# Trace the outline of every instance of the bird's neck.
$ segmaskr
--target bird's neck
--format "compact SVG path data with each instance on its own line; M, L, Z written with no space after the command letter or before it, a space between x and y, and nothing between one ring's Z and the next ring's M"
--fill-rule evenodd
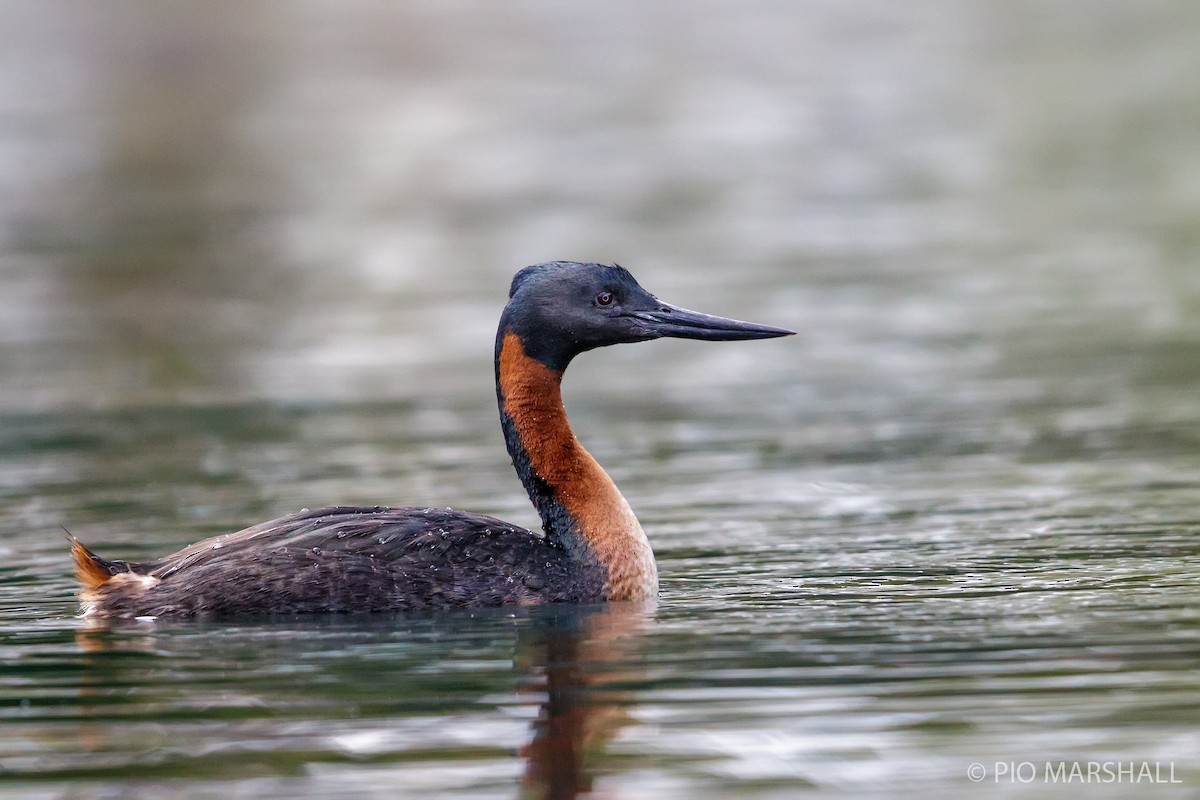
M518 474L540 516L547 534L562 544L575 559L597 559L607 572L606 597L611 600L646 599L657 595L657 572L651 547L635 515L608 474L577 440L568 422L561 397L561 370L555 370L528 355L519 335L502 330L497 342L496 364L498 400L506 444Z

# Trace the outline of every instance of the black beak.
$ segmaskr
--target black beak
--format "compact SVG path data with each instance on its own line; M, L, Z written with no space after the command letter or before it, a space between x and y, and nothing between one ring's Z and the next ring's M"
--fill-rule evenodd
M658 309L632 312L632 316L644 323L648 332L655 336L718 341L761 339L793 335L794 331L706 314L666 304L660 303Z

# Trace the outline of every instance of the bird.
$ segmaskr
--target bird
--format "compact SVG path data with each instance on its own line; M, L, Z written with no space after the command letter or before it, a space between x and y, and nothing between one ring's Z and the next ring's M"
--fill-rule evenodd
M205 539L155 561L138 563L101 558L71 536L71 549L82 617L111 619L288 615L311 613L393 612L428 609L647 601L658 597L658 568L648 539L632 509L608 474L575 437L565 412L561 392L563 374L575 356L598 347L670 337L711 341L764 339L792 335L794 331L700 313L659 301L620 265L555 261L526 266L513 277L494 343L495 386L504 441L517 474L543 524L537 532L488 516L445 508L336 506L298 512L235 532Z

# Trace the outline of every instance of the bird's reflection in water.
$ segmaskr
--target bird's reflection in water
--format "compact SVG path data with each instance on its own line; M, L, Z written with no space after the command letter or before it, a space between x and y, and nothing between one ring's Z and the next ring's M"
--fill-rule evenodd
M530 742L519 750L526 763L523 779L523 791L525 797L557 800L587 796L593 789L593 767L607 745L629 721L629 692L622 688L639 677L635 655L637 639L653 624L653 607L623 603L600 607L568 609L561 614L549 614L535 622L520 638L517 663L523 674L521 692L540 694L540 707Z
M555 800L588 796L592 792L596 769L608 745L630 721L630 685L640 680L639 642L655 623L653 605L617 603L591 606L555 606L462 616L411 618L377 618L318 617L274 623L229 624L210 622L87 624L76 632L81 661L79 741L81 751L100 754L122 746L120 710L126 702L138 704L137 715L178 714L180 708L213 704L211 671L228 662L231 684L224 690L256 697L263 706L285 710L336 674L339 696L352 703L377 701L382 671L393 670L387 680L408 683L404 676L427 675L429 666L453 660L462 642L472 649L482 645L502 658L516 646L513 658L518 702L538 707L529 738L515 749L522 761L521 797ZM399 736L391 741L401 752L412 744L404 707L413 700L428 701L437 687L425 683L426 696L396 697L392 727ZM297 662L297 642L317 656L336 654L308 683L288 670ZM359 659L363 650L397 642L403 642L395 662ZM274 716L259 721L245 720L238 732L269 738ZM479 676L494 689L506 682L503 673ZM445 708L448 722L463 708ZM469 692L460 701L478 709ZM201 682L189 688L199 669ZM277 677L286 671L290 679L280 682ZM479 694L488 693L490 687L480 684Z

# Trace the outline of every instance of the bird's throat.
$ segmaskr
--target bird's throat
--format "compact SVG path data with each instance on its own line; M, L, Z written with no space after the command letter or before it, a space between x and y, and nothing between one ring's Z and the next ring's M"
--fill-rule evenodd
M506 442L516 470L542 520L547 533L561 542L576 559L596 558L607 571L606 595L609 600L646 599L657 595L657 573L651 547L635 515L610 477L576 438L567 419L561 396L561 373L528 356L519 335L509 332L502 334L497 347L497 392Z

